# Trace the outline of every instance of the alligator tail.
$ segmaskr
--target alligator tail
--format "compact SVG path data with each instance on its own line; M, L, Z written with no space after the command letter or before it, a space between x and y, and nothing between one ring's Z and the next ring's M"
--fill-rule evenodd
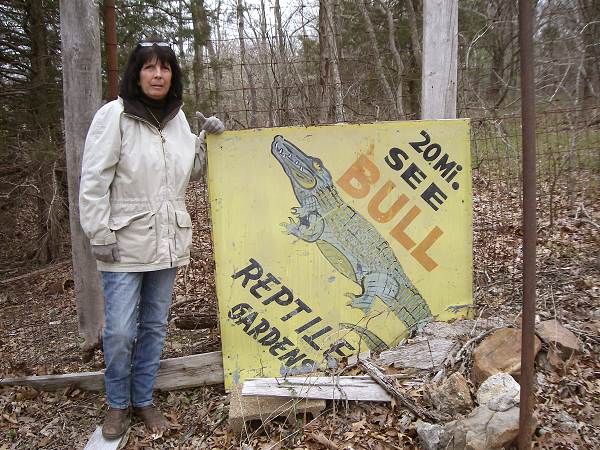
M372 332L366 328L358 325L347 323L339 323L340 327L351 330L360 336L361 341L365 342L365 343L370 350L374 352L380 352L389 348L387 344L380 338Z

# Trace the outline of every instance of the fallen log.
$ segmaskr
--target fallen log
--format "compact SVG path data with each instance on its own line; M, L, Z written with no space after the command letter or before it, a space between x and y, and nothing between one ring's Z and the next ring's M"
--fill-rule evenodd
M72 261L69 259L59 262L55 263L41 269L10 278L2 280L0 280L0 285L8 284L14 282L36 276L48 273L68 266Z
M160 366L155 385L155 389L164 391L208 385L221 384L224 380L221 351L161 360ZM94 372L74 373L59 375L33 376L14 378L8 378L0 379L0 386L29 386L39 390L51 391L62 389L69 386L77 389L94 391L104 389L104 378L103 371Z

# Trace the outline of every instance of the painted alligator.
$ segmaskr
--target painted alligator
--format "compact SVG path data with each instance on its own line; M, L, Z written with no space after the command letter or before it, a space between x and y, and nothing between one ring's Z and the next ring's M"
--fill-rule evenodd
M431 312L426 302L406 275L388 243L371 224L353 208L342 200L335 187L330 173L323 165L322 160L307 155L282 136L275 136L271 148L271 152L281 165L289 179L300 206L291 209L297 220L290 218L290 223L285 225L288 233L307 242L315 242L321 252L336 270L362 287L361 295L347 294L351 299L350 306L361 309L367 316L375 297L379 297L404 324L411 331L431 320Z

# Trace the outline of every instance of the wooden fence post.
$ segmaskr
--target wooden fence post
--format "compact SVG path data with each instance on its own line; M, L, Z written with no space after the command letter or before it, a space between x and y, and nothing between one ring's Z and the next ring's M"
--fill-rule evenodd
M104 305L99 274L96 267L96 262L91 254L88 240L80 226L78 204L81 163L86 134L94 114L101 104L100 37L97 1L91 0L60 0L60 18L63 76L63 86L65 145L68 179L70 223L75 291L77 306L79 333L83 340L83 350L86 351L99 346L104 313Z
M423 0L423 37L422 70L421 119L427 119L456 118L457 82L458 20L458 0Z

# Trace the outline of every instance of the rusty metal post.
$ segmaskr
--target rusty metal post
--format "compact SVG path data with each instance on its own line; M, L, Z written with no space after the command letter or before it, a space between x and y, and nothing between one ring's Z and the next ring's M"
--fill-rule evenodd
M117 41L115 15L115 0L104 0L104 30L107 66L108 84L108 100L116 99L118 94L118 71L117 48Z
M523 296L522 319L521 383L520 406L520 413L518 445L520 450L531 449L532 418L534 407L534 397L533 393L534 379L534 357L536 285L536 197L535 106L534 54L533 45L533 13L534 3L529 0L519 0L519 31L521 83L522 136L523 178Z

